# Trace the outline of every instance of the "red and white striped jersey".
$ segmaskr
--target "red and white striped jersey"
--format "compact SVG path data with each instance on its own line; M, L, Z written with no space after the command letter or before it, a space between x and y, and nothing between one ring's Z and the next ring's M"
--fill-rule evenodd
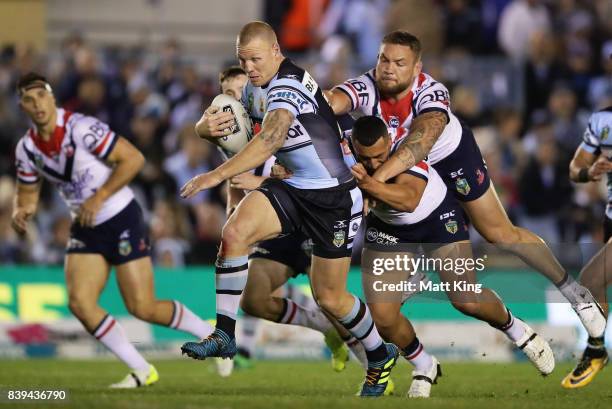
M69 207L74 218L81 204L96 192L107 180L113 169L105 161L119 138L107 125L95 118L57 108L57 127L49 141L42 140L34 128L30 128L19 141L16 148L16 158L17 178L20 183L36 183L43 177L54 184ZM125 186L106 200L96 216L95 225L100 224L118 214L135 197L129 187Z
M442 111L448 116L448 122L443 132L428 154L430 162L434 164L443 159L454 151L460 143L462 132L460 121L451 113L449 94L447 88L426 73L422 73L415 79L410 92L403 98L395 103L381 98L375 82L375 70L373 69L358 77L350 79L335 87L346 94L351 99L351 111L367 115L377 116L385 121L393 142L398 142L408 135L408 130L414 118L420 114L432 111Z

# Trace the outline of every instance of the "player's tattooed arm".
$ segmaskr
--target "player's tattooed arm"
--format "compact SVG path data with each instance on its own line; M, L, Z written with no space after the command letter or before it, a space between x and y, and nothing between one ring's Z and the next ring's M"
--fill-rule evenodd
M438 111L431 111L419 115L415 118L410 127L408 135L392 156L377 170L373 176L379 181L384 182L389 179L414 166L425 158L442 133L446 125L448 117L445 113Z
M279 149L282 147L285 141L290 127L294 120L294 116L290 111L280 108L267 113L262 123L262 129L243 149L223 164L217 169L220 177L224 180L255 168L261 165Z
M180 193L183 198L188 198L192 197L200 191L211 188L218 185L224 181L237 175L260 166L278 150L282 147L286 138L290 127L293 122L294 116L291 112L285 109L281 108L268 112L264 118L261 131L235 155L213 171L194 177L183 186Z

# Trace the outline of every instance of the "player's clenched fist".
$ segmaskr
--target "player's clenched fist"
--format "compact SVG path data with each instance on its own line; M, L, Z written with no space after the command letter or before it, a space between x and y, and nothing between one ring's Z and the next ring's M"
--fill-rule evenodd
M212 171L207 173L201 174L193 178L186 183L181 189L180 194L182 198L191 198L200 191L214 187L220 184L223 180L218 175L215 171Z
M104 201L99 195L95 194L83 202L78 212L77 219L82 226L87 227L93 227L95 224L95 218L97 214L101 208Z
M593 163L589 169L588 173L589 177L589 180L594 181L598 181L602 178L603 174L605 174L612 171L612 163L605 157L600 157Z
M12 218L12 224L11 222L12 227L17 233L21 235L26 233L27 225L30 220L34 214L34 210L32 209L18 208L13 211Z
M230 112L224 112L218 107L214 106L210 106L204 113L202 117L196 125L195 130L199 137L206 138L216 138L226 136L231 133L231 127L235 124L234 115Z

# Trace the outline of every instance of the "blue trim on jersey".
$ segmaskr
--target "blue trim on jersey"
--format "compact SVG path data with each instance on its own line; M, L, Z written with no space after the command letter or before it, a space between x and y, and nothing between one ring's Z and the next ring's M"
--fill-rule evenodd
M437 107L431 107L422 110L417 114L414 116L416 117L419 115L429 112L441 112L445 114L447 120L446 123L448 124L450 121L450 117L447 110Z
M113 139L105 154L101 156L99 156L100 159L105 160L106 160L114 148L117 142L120 137L119 135L115 134Z
M342 92L346 95L347 95L349 99L351 104L351 108L350 110L351 112L355 110L355 105L354 105L352 96L344 89L339 87L334 88L337 89Z
M428 178L424 175L420 173L413 171L409 169L404 172L405 174L409 174L412 176L414 176L422 179L427 182L428 180Z
M279 152L284 153L289 152L308 146L313 145L312 139L308 141L304 142L288 147L284 148L280 148L277 152Z
M66 156L66 161L64 171L64 175L59 173L53 169L48 167L46 164L42 163L42 168L40 168L42 171L55 178L67 182L71 182L72 171L73 169L74 158L76 154L76 147L73 141L71 140L70 144L74 151L74 154L70 156ZM26 154L33 164L35 168L38 168L35 157L34 153L29 151L26 147L24 142L23 147Z

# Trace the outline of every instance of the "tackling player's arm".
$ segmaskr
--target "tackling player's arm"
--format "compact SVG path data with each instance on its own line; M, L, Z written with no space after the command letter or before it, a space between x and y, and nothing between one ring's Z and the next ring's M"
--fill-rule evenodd
M12 222L13 229L19 234L25 234L29 220L32 218L36 211L39 199L42 180L35 183L24 183L17 181L16 186L16 190L13 203Z
M105 200L125 186L130 183L142 168L145 162L145 159L141 152L126 139L120 136L106 160L107 163L113 167L113 170L104 184L90 197L82 204L78 216L79 222L84 226L93 226L95 221L95 217Z
M428 111L415 117L409 129L409 134L401 144L393 155L380 167L376 171L373 176L378 181L384 182L393 177L414 166L426 157L442 133L448 121L448 115L440 111Z
M294 115L287 109L281 108L268 112L264 118L261 131L239 152L227 161L214 170L205 174L198 175L185 184L181 190L181 197L186 198L191 197L200 191L206 189L216 186L227 179L260 166L284 144L288 131L294 119Z
M336 88L330 90L326 90L323 92L327 100L335 115L341 115L349 113L352 109L352 105L351 100L344 92Z
M592 181L599 181L605 173L612 171L612 163L606 157L589 152L579 147L576 152L569 166L570 178L573 182L580 183L586 183Z
M375 199L384 202L393 208L399 211L412 212L416 209L426 188L427 182L421 178L405 174L398 175L392 183L383 183L369 176L364 166L358 163L351 170L358 183L359 188L366 192L370 196Z

